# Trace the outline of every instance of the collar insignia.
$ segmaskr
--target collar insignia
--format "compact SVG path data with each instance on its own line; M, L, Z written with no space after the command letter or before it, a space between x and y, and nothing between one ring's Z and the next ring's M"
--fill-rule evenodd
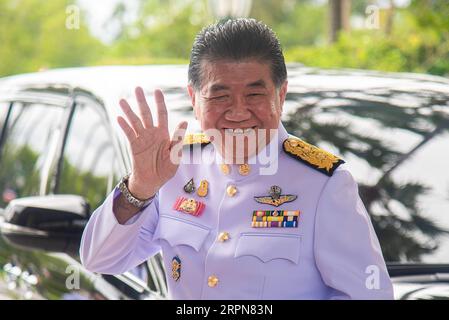
M302 162L310 167L323 173L331 177L337 167L346 162L338 157L326 151L308 143L296 137L291 137L286 139L283 143L283 148L286 153L296 159Z

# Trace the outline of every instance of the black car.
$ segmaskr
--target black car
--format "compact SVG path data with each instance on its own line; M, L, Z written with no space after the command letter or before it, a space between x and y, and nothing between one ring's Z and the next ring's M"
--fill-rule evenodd
M0 298L29 299L163 299L167 297L167 287L160 253L126 274L113 276L90 273L80 264L78 250L82 231L91 214L131 166L126 140L115 119L121 112L117 102L121 98L131 99L134 86L141 85L149 96L156 87L164 91L169 112L169 125L172 130L180 120L189 120L189 131L199 131L186 90L187 66L117 66L62 69L15 76L0 79L0 209ZM292 64L288 66L289 78L289 91L284 109L283 122L289 132L344 157L359 184L359 191L374 224L394 285L396 299L449 299L449 291L449 160L449 80L440 77L412 74L398 74L349 70L320 70Z

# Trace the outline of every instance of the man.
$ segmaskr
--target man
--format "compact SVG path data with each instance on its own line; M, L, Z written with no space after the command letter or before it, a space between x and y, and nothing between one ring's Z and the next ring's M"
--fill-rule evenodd
M141 116L136 115L125 100L119 102L127 119L119 116L118 121L129 141L132 153L132 173L125 177L92 216L84 232L80 253L84 265L92 271L111 274L123 273L162 250L170 296L175 299L387 299L393 298L392 287L377 239L368 215L359 197L357 185L340 158L287 134L280 121L283 105L287 91L287 74L283 55L277 38L267 26L250 19L237 19L209 26L196 36L191 55L188 90L197 119L205 135L182 137L188 124L180 122L171 140L167 128L167 113L162 92L154 91L158 115L158 126L154 125L151 113L141 88L135 90Z

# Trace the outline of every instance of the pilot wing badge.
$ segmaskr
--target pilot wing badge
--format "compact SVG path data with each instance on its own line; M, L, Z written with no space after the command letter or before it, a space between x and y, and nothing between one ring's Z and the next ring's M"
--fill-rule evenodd
M254 200L259 203L271 205L277 207L285 203L294 201L297 197L296 195L282 195L281 192L281 188L275 185L270 187L269 196L256 196L255 195Z

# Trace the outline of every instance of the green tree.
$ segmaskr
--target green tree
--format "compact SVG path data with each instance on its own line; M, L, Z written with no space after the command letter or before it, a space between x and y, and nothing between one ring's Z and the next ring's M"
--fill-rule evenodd
M73 1L59 0L50 1L28 0L1 0L0 5L0 76L18 73L37 71L42 68L81 66L91 63L97 59L102 51L104 45L90 35L81 15L79 29L67 29L66 24L67 15L66 10L68 5L73 4Z

